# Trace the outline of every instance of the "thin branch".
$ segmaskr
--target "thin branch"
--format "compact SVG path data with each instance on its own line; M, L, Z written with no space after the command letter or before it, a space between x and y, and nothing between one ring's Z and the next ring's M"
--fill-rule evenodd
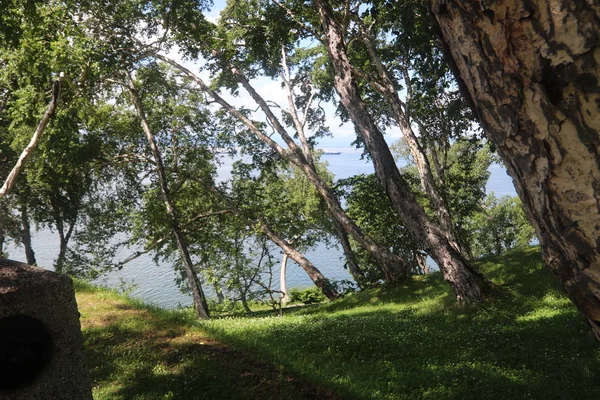
M214 100L231 114L237 118L262 140L279 153L283 153L284 149L272 139L266 135L248 118L225 100L217 93L204 83L204 81L188 69L171 59L161 54L154 54L155 57L173 66L181 71L198 84L202 90L211 96Z
M309 109L312 104L313 101L316 94L316 89L315 91L314 86L311 90L311 94L309 98L303 111L303 118L301 122L302 129L303 128L304 128L307 122L308 118L308 113Z
M266 100L267 103L272 106L280 109L284 112L291 115L291 114L290 110L286 109L280 105L276 102L272 100ZM258 108L258 106L256 110L255 108L255 112Z
M21 154L12 170L9 174L4 184L0 190L0 199L7 195L14 186L16 179L24 167L24 163L37 146L39 140L52 116L53 116L59 100L61 85L61 81L63 74L62 74L54 81L52 91L52 98L29 143Z
M146 162L151 164L155 164L155 161L151 158L147 156L143 155L130 153L125 153L127 154L122 154L114 156L113 159L117 161L121 160L126 162L135 161L139 161Z
M298 150L298 147L292 138L281 124L262 96L260 96L244 75L234 66L230 66L231 72L238 82L242 84L242 85L265 114L273 127L288 146L291 151Z
M376 81L373 77L368 76L365 72L357 68L353 67L352 69L352 73L369 84L370 85L378 92L382 94L386 91L385 87L380 83Z
M137 251L122 261L117 264L120 269L126 264L150 252L163 243L171 238L170 234L159 239L155 240L147 247L141 251ZM200 214L194 217L185 223L182 227L182 233L186 233L189 231L185 227L189 225L196 220L222 214L231 213L231 210L219 210L221 211L211 212Z
M289 107L289 112L301 142L304 154L311 167L314 167L314 162L310 148L304 132L304 124L300 121L294 101L293 92L291 84L290 72L287 63L285 49L282 45L281 53L282 51L282 60L281 64L283 68L282 77L286 91Z
M299 19L294 12L277 0L273 0L273 2L283 9L287 11L286 12L291 18L291 19L303 28L309 32L316 38L320 41L322 41L321 35L315 30L311 27L306 24Z

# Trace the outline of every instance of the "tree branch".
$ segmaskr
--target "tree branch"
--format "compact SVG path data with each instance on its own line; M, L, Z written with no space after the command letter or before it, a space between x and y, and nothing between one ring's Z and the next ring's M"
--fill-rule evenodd
M14 186L17 178L24 166L25 161L36 148L40 138L54 113L59 101L61 85L61 81L63 74L62 74L54 81L52 91L52 98L31 139L29 143L23 151L17 161L14 167L9 174L4 184L0 190L0 199L6 196Z
M287 64L287 60L284 46L282 49L282 60L281 64L283 68L283 71L281 75L286 91L289 107L289 112L301 142L304 154L311 167L314 167L314 161L312 155L304 130L304 124L300 121L294 101L289 68ZM306 114L304 119L306 120Z
M291 17L291 19L303 28L312 34L317 40L322 41L321 35L318 32L308 25L304 23L297 17L295 13L288 8L279 1L277 0L273 0L273 2L281 8L285 10L287 14Z
M173 66L181 71L198 84L203 91L208 94L220 105L232 115L239 119L243 123L255 134L272 148L281 154L284 153L284 149L268 136L263 133L251 120L230 104L217 93L204 83L204 81L188 69L176 62L161 54L154 54L155 57Z

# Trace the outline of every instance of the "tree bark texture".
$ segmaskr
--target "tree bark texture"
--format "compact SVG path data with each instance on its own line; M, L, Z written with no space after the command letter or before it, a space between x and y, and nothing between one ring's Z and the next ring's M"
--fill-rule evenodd
M590 0L567 0L443 1L435 0L430 2L432 12L466 98L477 113L487 135L495 145L506 166L541 243L545 261L560 280L571 299L586 316L596 337L600 341L600 38L600 3Z
M132 101L141 120L141 124L154 157L157 171L159 184L166 210L170 217L171 231L176 241L183 265L188 283L192 291L193 303L196 314L199 318L206 319L210 317L205 295L202 289L201 284L193 265L185 236L182 231L176 208L172 200L164 164L154 136L147 121L141 101L131 81L128 88Z
M382 133L380 132L361 97L347 54L342 28L335 19L333 11L325 0L316 0L315 4L325 36L327 51L335 73L334 84L342 103L363 139L373 161L376 174L387 193L397 213L414 238L424 244L430 254L440 268L446 281L452 286L459 301L470 302L483 301L485 278L471 267L467 261L449 241L441 229L428 218L423 207L419 205L408 184L401 175Z
M258 222L257 226L262 232L266 234L269 239L278 246L309 275L310 278L329 300L334 300L338 298L339 294L331 284L328 279L324 277L322 273L301 253L288 242L275 234L270 227L263 223Z

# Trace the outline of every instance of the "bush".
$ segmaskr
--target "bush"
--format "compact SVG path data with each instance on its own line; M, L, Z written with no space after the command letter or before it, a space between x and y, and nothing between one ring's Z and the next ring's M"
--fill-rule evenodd
M535 231L527 218L521 202L518 197L505 196L498 199L492 191L487 197L483 203L480 211L474 215L470 222L471 239L470 244L474 256L479 257L489 255L499 255L507 250L515 248L523 248L529 246L535 237Z
M306 289L299 289L295 288L290 290L290 295L292 302L300 302L306 304L310 304L319 303L327 299L318 287L311 287Z

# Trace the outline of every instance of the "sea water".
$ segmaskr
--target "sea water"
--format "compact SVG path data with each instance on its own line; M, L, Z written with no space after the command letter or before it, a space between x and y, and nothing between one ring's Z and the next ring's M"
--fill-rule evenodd
M165 308L173 308L190 305L192 301L190 296L181 292L175 282L179 273L174 271L171 265L164 263L155 264L150 253L128 263L120 270L112 272L100 278L96 283L115 288L129 287L131 296ZM361 150L350 148L329 148L326 152L340 152L340 154L324 154L320 160L327 162L329 170L335 175L335 179L340 179L363 173L368 174L373 172L372 162L366 159L361 159ZM351 280L350 274L343 267L344 263L342 251L338 247L330 248L322 244L304 254L327 278L335 280ZM50 269L58 253L58 242L57 233L46 229L33 232L32 241L38 265ZM499 197L506 195L516 195L512 180L507 174L503 166L495 164L490 167L491 175L486 188L488 193L493 191ZM312 282L304 271L297 265L290 261L288 265L287 275L288 287L306 287L312 285ZM7 249L10 259L26 261L22 247L16 248L8 244ZM231 168L232 160L224 157L219 172L220 179L227 179ZM119 254L119 259L123 260L137 249L130 249ZM278 275L275 270L274 280L278 283Z

